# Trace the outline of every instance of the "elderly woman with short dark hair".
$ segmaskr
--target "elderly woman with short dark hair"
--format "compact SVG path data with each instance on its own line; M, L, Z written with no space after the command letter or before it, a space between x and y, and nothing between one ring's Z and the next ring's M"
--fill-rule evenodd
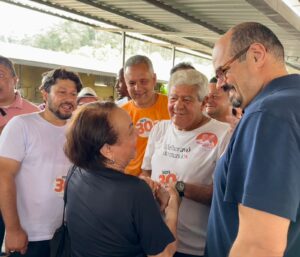
M67 219L71 243L72 257L128 256L132 257L149 256L172 256L176 250L176 234L177 214L179 206L178 194L173 188L169 188L170 197L165 212L165 223L149 186L141 179L124 173L124 169L132 158L134 158L136 149L136 131L127 112L110 102L96 102L87 104L78 110L72 118L67 135L67 141L65 147L65 152L69 159L77 166L69 179L67 190Z

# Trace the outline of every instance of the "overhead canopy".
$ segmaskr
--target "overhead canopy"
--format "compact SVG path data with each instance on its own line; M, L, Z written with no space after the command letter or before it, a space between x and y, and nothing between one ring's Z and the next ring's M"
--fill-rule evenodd
M239 23L247 21L257 21L267 26L274 31L284 45L286 56L286 61L290 66L300 70L300 17L294 12L281 0L166 0L100 0L81 0L77 1L73 0L34 0L30 2L35 2L62 10L108 24L113 25L109 28L100 27L98 28L115 31L136 32L162 40L170 43L176 47L184 47L204 54L211 55L213 45L217 38L231 27ZM293 0L296 7L300 8L299 0Z

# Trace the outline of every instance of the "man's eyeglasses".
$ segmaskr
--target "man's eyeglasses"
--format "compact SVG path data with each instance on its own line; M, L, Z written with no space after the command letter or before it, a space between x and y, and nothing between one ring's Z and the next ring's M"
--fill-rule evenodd
M228 61L222 66L219 67L216 71L216 78L219 79L224 80L227 72L230 68L230 66L233 62L239 58L248 51L251 45L251 44L239 52Z

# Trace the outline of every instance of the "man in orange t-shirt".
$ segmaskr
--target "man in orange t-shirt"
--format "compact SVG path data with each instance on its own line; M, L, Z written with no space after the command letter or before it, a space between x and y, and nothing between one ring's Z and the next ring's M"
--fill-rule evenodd
M136 55L131 57L126 61L124 69L124 76L129 94L132 99L129 102L122 106L130 115L138 133L137 146L137 153L135 158L128 165L125 170L126 173L137 176L141 174L141 167L147 143L149 134L154 124L160 120L169 119L168 108L168 101L167 96L156 93L154 90L156 83L156 75L154 72L152 62L148 57L140 55Z

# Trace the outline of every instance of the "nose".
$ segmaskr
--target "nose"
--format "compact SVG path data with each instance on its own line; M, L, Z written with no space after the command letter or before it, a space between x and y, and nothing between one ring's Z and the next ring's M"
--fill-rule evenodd
M211 103L213 100L213 96L214 95L210 94L206 96L205 103Z
M132 87L135 92L139 92L144 89L142 88L144 87L142 87L140 82L136 82L133 86L134 87Z
M69 93L65 95L64 99L65 101L76 102L77 98L77 94L75 94L72 92L73 93Z

